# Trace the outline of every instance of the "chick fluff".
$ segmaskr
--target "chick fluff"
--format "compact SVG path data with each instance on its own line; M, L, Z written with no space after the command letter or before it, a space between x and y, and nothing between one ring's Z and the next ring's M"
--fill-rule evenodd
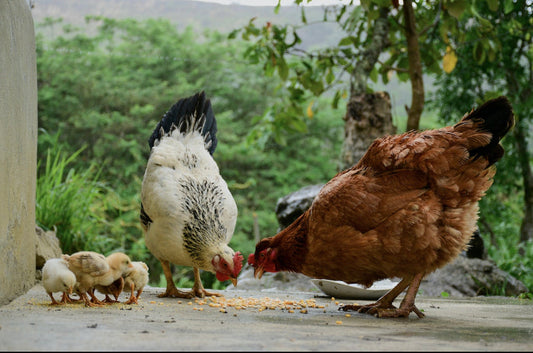
M124 287L131 291L130 297L125 304L131 304L133 303L138 304L138 300L143 290L144 286L148 283L149 275L148 270L148 266L144 262L138 261L132 262L133 268L126 273L125 279L125 283ZM134 295L134 292L135 288L138 294Z
M58 303L53 296L53 292L60 292L64 293L63 300L70 294L72 294L73 289L76 284L76 275L68 269L68 264L65 260L58 258L47 260L42 269L42 284L52 301L50 305L58 305L66 303L64 301Z

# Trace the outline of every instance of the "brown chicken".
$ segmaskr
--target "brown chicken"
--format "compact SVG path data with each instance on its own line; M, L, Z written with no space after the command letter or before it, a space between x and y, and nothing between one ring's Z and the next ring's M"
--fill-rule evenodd
M465 116L456 125L435 130L409 132L375 140L361 159L355 166L339 173L321 189L310 208L289 226L272 237L261 240L256 246L255 254L250 254L248 261L255 269L254 273L259 279L264 272L290 271L304 274L311 277L343 281L371 286L374 281L395 277L402 278L397 285L374 303L367 305L347 305L338 309L364 312L381 317L407 317L412 311L420 317L425 316L415 307L415 298L421 281L426 275L450 262L466 247L475 229L478 216L478 202L491 185L495 170L493 164L503 156L504 151L499 142L514 124L512 108L506 97L500 97L489 101ZM393 304L393 300L408 287L406 293L398 309Z

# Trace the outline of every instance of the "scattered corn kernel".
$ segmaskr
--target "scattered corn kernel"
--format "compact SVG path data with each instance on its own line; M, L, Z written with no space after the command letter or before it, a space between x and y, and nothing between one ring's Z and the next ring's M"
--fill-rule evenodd
M336 322L337 325L342 325L343 322L339 320L337 321Z
M345 317L351 317L351 314L345 314Z

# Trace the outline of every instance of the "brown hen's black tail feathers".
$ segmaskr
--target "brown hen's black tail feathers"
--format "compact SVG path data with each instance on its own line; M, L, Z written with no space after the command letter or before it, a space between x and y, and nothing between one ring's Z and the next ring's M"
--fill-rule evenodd
M481 131L488 132L492 134L491 141L487 145L471 150L470 155L477 158L483 156L489 161L489 166L493 164L503 157L504 152L503 148L499 143L500 141L514 125L514 114L509 100L504 96L499 97L488 101L470 113L465 115L461 121L464 122L470 120L474 122L477 129Z

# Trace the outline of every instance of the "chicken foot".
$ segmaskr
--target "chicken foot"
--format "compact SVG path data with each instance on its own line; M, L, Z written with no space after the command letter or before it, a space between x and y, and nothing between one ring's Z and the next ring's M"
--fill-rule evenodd
M395 309L386 309L378 310L378 317L408 317L411 312L414 312L419 318L423 318L425 316L414 304L416 295L421 282L424 276L424 273L416 274L410 284L405 296L401 303L399 308Z
M178 290L175 285L173 279L169 261L164 261L160 260L167 283L166 290L164 293L158 295L159 298L166 297L181 298L185 298L189 299L194 297L194 292L186 292Z
M107 294L106 293L104 300L100 302L102 302L106 304L110 304L119 303L121 302L117 299L113 299Z
M65 303L63 304L69 303L69 304L73 303L77 303L81 301L82 301L81 295L79 299L74 299L69 296L70 295L64 292L62 296L61 303Z
M80 293L80 295L83 300L85 304L85 306L94 307L102 307L103 305L98 304L94 303L88 298L87 293Z
M56 301L52 294L53 293L48 293L48 294L50 297L52 301L50 305L64 305L65 303L61 301L59 302Z
M374 303L365 305L345 305L339 308L339 310L348 311L356 311L362 313L366 313L380 317L407 317L412 310L420 318L424 317L424 315L414 304L414 300L419 286L424 274L421 273L414 276L405 277L392 289ZM396 308L392 303L398 296L398 295L409 286L409 288L405 296L400 305L400 308Z
M137 291L137 295L135 297L134 292L135 287L132 283L131 287L131 291L130 298L124 303L127 304L138 304L138 299L143 291L143 288L142 288Z

